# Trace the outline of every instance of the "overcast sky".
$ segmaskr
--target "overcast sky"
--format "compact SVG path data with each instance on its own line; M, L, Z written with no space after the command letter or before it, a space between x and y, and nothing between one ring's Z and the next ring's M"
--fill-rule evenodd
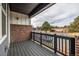
M35 27L40 26L46 21L48 21L51 25L56 26L63 26L68 25L75 20L73 19L76 18L78 15L79 17L79 3L66 3L68 4L64 3L58 3L50 7L44 11L37 15L31 19L31 24Z

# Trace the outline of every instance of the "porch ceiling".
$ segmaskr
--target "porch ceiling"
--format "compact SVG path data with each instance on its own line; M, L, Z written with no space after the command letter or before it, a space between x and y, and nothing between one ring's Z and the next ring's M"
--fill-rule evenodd
M13 11L21 13L26 14L30 16L34 15L36 13L46 6L50 4L51 3L10 3L10 10Z

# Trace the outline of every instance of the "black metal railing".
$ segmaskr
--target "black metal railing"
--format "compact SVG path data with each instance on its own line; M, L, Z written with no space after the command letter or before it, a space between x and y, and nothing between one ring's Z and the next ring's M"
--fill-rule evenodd
M75 38L72 37L62 36L54 34L48 34L44 33L32 32L32 40L35 41L39 42L41 44L39 45L44 45L53 50L54 50L55 53L57 53L57 52L63 55L67 55L74 56L75 54Z

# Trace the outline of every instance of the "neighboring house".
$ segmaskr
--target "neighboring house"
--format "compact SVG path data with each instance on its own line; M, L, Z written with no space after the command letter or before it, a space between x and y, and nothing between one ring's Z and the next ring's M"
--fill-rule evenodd
M68 32L68 28L66 27L55 27L51 29L51 32Z

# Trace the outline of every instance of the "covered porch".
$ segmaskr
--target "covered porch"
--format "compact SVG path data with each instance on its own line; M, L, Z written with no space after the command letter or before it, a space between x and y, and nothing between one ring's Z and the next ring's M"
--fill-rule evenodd
M54 5L54 3L52 4L46 3L48 4L43 4L37 3L39 4L35 3L37 4L29 4L25 3L27 4L10 4L10 8L12 12L11 11L11 16L12 14L11 19L11 27L10 25L11 33L11 41L10 48L8 52L9 57L10 56L14 55L12 56L49 56L58 55L56 54L53 52L52 52L44 47L43 46L39 46L41 45L36 43L37 42L32 41L31 34L32 31L31 18L42 12L46 9L53 5ZM20 17L18 16L19 14L18 15L18 13L28 15L27 16L28 21L25 21L27 23L28 22L28 24L21 23L19 20L20 20ZM12 17L14 17L14 15L16 15L15 17L17 16L18 19L18 21L17 19L18 23L14 23L14 21L13 23L14 19L13 20L12 22ZM18 12L17 15L14 13L17 12ZM20 15L20 16L22 17L22 15ZM12 11L15 11L15 12L14 12Z
M3 39L0 44L1 44L0 51L1 51L0 55L15 56L58 56L62 55L66 56L70 55L71 56L75 55L75 38L71 37L67 37L54 34L38 32L33 31L32 28L33 30L31 23L31 18L37 15L45 10L51 6L52 6L56 3L39 3L35 4L34 2L34 4L30 3L31 4L25 3L24 4L18 3L12 3L8 4L4 3L6 4L1 5L1 9L2 7L1 12L3 9L4 13L3 11L4 16L6 15L7 16L2 18L2 20L7 20L5 21L3 21L2 26L3 24L2 28L3 27L2 29L1 32L3 31L3 35L2 34L2 33L0 33L2 38L3 38ZM6 34L6 37L3 37L5 36ZM6 7L7 9L4 8ZM7 30L2 30L5 29ZM8 9L7 7L8 5ZM8 13L9 11L9 15ZM7 27L4 27L5 26Z

